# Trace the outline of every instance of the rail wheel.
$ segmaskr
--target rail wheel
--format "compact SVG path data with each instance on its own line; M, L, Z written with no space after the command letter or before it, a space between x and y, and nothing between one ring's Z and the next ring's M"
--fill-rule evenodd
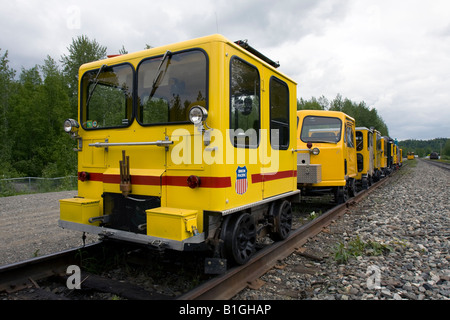
M356 189L355 179L351 178L347 180L348 187L347 188L349 196L349 197L353 197L357 194Z
M227 217L227 221L225 221L222 238L223 242L223 256L231 261L241 265L246 263L254 253L256 240L256 226L253 218L249 213L240 213Z
M335 198L335 202L339 204L345 203L349 198L347 187L348 186L338 186L340 187L336 187L334 191Z
M270 236L274 240L283 240L287 238L291 230L292 224L292 210L290 202L286 200L283 200L274 204L273 211L274 229Z
M370 183L367 177L363 177L361 180L361 186L363 190L368 189L368 188L370 184Z

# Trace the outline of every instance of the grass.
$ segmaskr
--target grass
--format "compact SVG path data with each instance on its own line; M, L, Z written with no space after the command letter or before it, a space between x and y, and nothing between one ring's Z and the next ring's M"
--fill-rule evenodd
M334 247L333 252L335 261L340 264L344 264L348 263L349 259L353 257L355 258L362 255L371 256L377 256L393 251L392 247L388 245L379 243L374 241L370 241L364 242L357 235L356 239L352 240L346 244L341 242Z

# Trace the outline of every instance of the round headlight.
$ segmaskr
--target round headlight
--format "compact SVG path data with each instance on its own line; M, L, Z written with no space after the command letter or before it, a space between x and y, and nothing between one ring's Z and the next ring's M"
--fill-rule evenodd
M189 113L189 118L191 122L195 125L198 125L202 123L202 122L206 120L208 113L207 111L204 107L197 105L192 107Z
M64 130L65 132L70 133L75 132L79 127L79 125L77 121L72 119L68 119L64 121L64 126L63 124Z
M312 149L312 154L314 155L318 155L320 153L320 149L319 148L316 148Z

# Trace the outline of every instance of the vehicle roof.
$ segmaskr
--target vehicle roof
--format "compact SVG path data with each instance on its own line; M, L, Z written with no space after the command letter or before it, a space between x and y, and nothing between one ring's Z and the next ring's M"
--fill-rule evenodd
M297 113L298 116L303 117L310 115L313 116L332 117L341 118L339 119L347 118L353 121L355 121L356 120L352 117L348 115L343 112L339 111L319 110L298 110Z
M115 55L108 58L91 62L84 64L80 67L80 73L83 73L88 70L99 68L102 64L113 65L136 59L142 59L148 57L156 56L164 54L167 50L174 51L180 51L199 46L206 43L217 42L221 42L231 46L245 54L257 60L275 73L279 74L296 85L297 82L285 74L281 72L269 64L237 44L231 41L222 35L218 34L214 34L212 35L206 36L156 47L122 55Z

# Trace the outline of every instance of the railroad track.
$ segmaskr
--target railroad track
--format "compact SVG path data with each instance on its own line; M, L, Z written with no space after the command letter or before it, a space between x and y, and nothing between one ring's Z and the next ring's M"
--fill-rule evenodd
M362 191L345 203L332 208L317 218L292 231L290 236L284 241L274 243L259 250L247 264L230 269L224 274L207 281L186 293L178 296L176 300L229 300L238 293L276 265L278 261L285 258L305 244L309 239L313 238L331 223L343 215L350 207L376 189L390 180L391 175L377 183L367 190ZM67 267L71 265L83 266L83 256L94 256L105 250L102 242L93 244L0 267L0 292L12 293L17 292L25 288L34 288L34 294L30 299L43 299L52 300L73 298L68 296L54 294L50 291L41 289L38 282L48 278L53 278L65 285L68 277ZM135 285L97 276L82 271L82 280L83 289L88 288L100 292L109 293L125 299L138 300L166 300L173 299L173 296L148 291Z
M441 162L435 160L431 160L421 159L418 161L423 161L428 164L435 166L436 166L445 170L450 170L450 165L449 163Z
M293 231L289 237L284 241L275 243L261 250L245 265L233 268L223 275L217 277L209 281L180 297L177 299L184 300L227 300L231 298L276 265L278 261L283 259L298 249L310 239L319 233L335 220L340 218L348 209L351 206L361 200L377 188L383 185L389 181L390 176L375 184L370 188L359 193L348 201L331 209L312 221Z

